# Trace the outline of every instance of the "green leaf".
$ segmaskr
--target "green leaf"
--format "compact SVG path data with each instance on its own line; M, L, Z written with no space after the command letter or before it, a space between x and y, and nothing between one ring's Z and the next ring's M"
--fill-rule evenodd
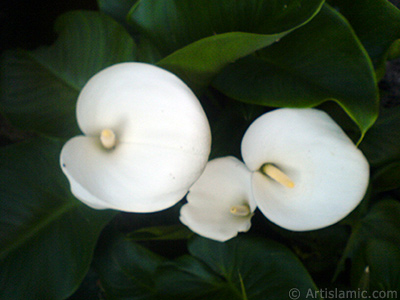
M205 38L193 43L186 47L175 52L158 62L159 66L168 70L174 73L187 83L190 87L196 91L207 86L216 75L226 66L231 62L272 44L288 32L278 34L268 35L253 34L247 33L235 32L216 35L211 37Z
M108 299L141 300L158 300L154 279L155 270L165 259L137 244L130 239L114 232L109 232L100 243L95 255L94 266L100 277L100 281Z
M397 161L384 166L377 171L374 175L372 179L374 188L377 190L382 191L387 191L392 190L398 188L400 188L400 161Z
M400 247L400 202L395 200L387 199L381 201L374 205L369 213L365 217L357 228L355 233L361 238L366 239L372 238L374 236L394 243Z
M160 240L173 240L186 239L190 238L193 234L191 230L190 230L185 226L181 224L173 225L157 226L142 228L128 234L127 237L134 241L139 241Z
M255 0L239 1L221 0L217 1L209 0L184 1L180 0L142 0L137 3L130 12L129 19L133 25L137 27L138 31L150 38L167 55L194 42L204 38L230 32L242 32L271 35L291 30L306 22L316 14L324 1L320 0Z
M171 71L180 77L194 89L198 90L208 85L212 78L224 67L229 63L237 59L274 43L289 32L309 21L319 10L323 2L322 0L294 1L260 0L238 1L222 1L204 0L192 1L170 0L149 0L140 2L131 10L130 19L140 32L151 40L167 56L159 62L159 66Z
M62 145L58 142L42 138L37 138L31 141L5 147L0 149L0 196L1 200L0 205L0 299L36 299L40 300L49 299L64 299L76 290L89 268L96 243L101 230L115 214L110 211L96 211L84 205L73 197L69 190L68 184L59 166L59 155Z
M398 39L392 44L388 52L388 60L393 60L400 57L400 39Z
M380 201L373 206L366 216L353 226L351 235L349 239L345 250L336 271L335 278L343 269L345 260L349 258L354 262L358 256L362 255L362 251L366 246L368 242L374 239L379 239L393 243L398 247L400 247L400 202L390 199L387 199Z
M302 232L295 232L284 229L274 225L271 229L279 234L280 238L288 245L301 260L304 265L311 275L316 274L315 280L318 286L319 281L324 285L323 279L318 276L321 274L329 275L336 266L340 258L345 247L350 234L348 227L339 223L332 226L317 230Z
M127 24L127 20L128 14L130 10L138 0L97 0L98 5L100 10L101 11L109 15L115 19L117 21L129 29L131 27Z
M157 281L161 294L173 296L177 299L247 299L251 300L274 299L288 299L290 289L297 289L304 300L308 292L317 295L315 285L306 270L301 263L291 251L282 245L270 240L245 236L241 236L225 243L218 242L199 237L195 237L189 244L189 251L192 256L184 256L174 262L170 262L161 266Z
M157 273L157 286L161 293L175 299L186 300L200 300L204 299L217 300L235 300L242 299L241 294L240 285L236 286L224 278L222 278L216 273L211 270L210 267L195 257L187 255L178 258L174 262L170 261L163 264Z
M286 36L280 41L261 51L258 56L251 56L232 64L223 70L214 81L213 85L219 90L230 97L244 102L275 107L312 107L328 100L336 101L349 115L356 122L363 133L374 123L378 113L378 90L371 62L345 19L329 6L324 5L319 14L307 24Z
M140 61L155 64L162 58L162 56L157 48L150 40L143 36L140 36L133 26L128 20L128 14L133 6L139 1L137 0L97 0L100 10L105 13L109 15L125 27L130 34L134 37L137 44L136 55L136 61Z
M390 48L393 43L400 38L400 11L392 4L387 0L356 0L352 1L344 0L329 0L328 2L332 5L342 14L348 19L351 25L370 56L376 69L384 69L384 64ZM380 70L379 73L382 75L384 70Z
M50 135L60 137L69 137L79 133L75 116L75 107L78 95L81 89L91 76L107 66L120 62L133 60L135 50L133 41L123 27L107 16L96 12L82 11L75 11L64 14L56 21L55 30L59 35L58 39L52 46L39 48L33 51L10 51L5 53L1 59L0 88L0 107L17 127L27 130L33 130Z
M400 160L400 106L387 108L381 108L379 116L375 124L367 133L364 139L360 145L360 148L368 159L369 163L374 166L381 166L388 163Z
M397 299L398 292L400 292L400 248L392 243L378 238L371 238L362 249L358 252L356 257L353 261L351 272L351 279L353 288L363 292L364 298L375 298L379 295L381 298L388 299Z
M376 239L369 242L367 245L365 252L367 266L369 266L370 276L370 291L388 291L400 292L400 248L392 243ZM392 298L388 293L385 299L396 299L398 294L392 294Z
M265 108L258 106L250 105L243 103L234 101L230 101L219 107L214 106L210 109L205 108L209 120L212 133L213 140L210 158L211 159L224 156L232 155L240 158L241 156L240 149L243 136L245 132L253 121L259 116L265 112ZM203 102L203 108L204 106L204 101Z

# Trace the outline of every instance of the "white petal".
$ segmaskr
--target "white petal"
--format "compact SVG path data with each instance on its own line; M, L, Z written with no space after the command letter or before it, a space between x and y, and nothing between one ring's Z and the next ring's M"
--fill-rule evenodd
M117 141L141 144L148 146L160 146L208 156L211 142L209 124L201 105L191 90L175 75L161 68L146 63L120 63L112 66L101 71L91 78L82 90L79 96L77 106L77 116L79 127L86 136L99 136L102 130L109 129L115 133Z
M251 174L244 164L234 157L225 157L212 160L208 163L204 172L190 189L187 197L188 203L182 206L180 220L193 231L205 237L220 241L225 241L235 236L240 232L246 231L251 227L250 219L256 207L251 194ZM251 213L247 216L235 216L230 211L231 207L240 205L248 205Z
M80 136L69 140L62 149L61 158L62 169L70 181L72 193L81 201L94 208L110 208L123 211L140 212L153 212L168 208L184 197L191 184L200 176L204 165L204 159L200 156L173 149L167 149L151 146L137 145L126 143L121 143L113 151L108 151L103 148L97 138Z
M92 77L80 93L77 105L77 117L79 126L87 137L77 137L69 141L64 147L61 154L61 163L71 185L71 189L77 198L95 208L109 208L133 212L152 212L170 207L183 198L189 188L202 172L207 162L211 145L211 134L207 118L197 98L183 82L173 74L156 66L142 63L122 63L107 68Z
M334 224L350 213L361 201L367 189L369 178L369 165L363 154L352 142L335 122L324 112L314 109L277 109L262 116L255 121L246 132L242 142L242 154L245 164L254 172L252 183L254 198L259 208L268 219L280 226L289 230L302 231L318 229ZM258 171L265 162L273 164L286 174L295 184L295 188L288 188L274 181Z

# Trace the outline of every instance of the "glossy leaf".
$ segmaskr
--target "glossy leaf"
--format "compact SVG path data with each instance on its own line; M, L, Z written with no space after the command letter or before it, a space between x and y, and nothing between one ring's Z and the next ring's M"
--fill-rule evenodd
M398 188L400 188L400 161L395 161L397 162L394 162L384 166L377 171L374 175L373 179L373 184L376 189L376 190L383 191L387 191L392 190Z
M303 266L290 250L275 242L265 239L242 236L224 243L213 241L204 238L196 237L189 243L189 252L193 255L183 257L174 262L164 264L160 269L158 284L161 293L180 299L255 299L259 300L266 299L287 299L291 289L297 288L303 299L307 293L316 289L312 280Z
M399 39L395 41L390 48L388 54L388 60L393 60L400 57L400 39Z
M360 148L366 156L371 165L376 166L380 166L400 159L400 106L396 107L388 108L381 108L379 116L375 124L367 133L364 139L360 145Z
M134 55L134 43L127 33L122 27L109 17L99 13L86 11L74 11L62 15L55 24L55 29L59 36L57 40L52 46L39 48L33 51L8 51L1 57L0 98L0 107L16 126L28 130L34 130L50 135L62 137L69 137L79 133L75 116L75 107L78 93L90 77L105 67L119 62L132 60Z
M318 11L323 1L280 1L270 0L233 2L229 1L215 1L209 0L191 1L169 0L171 1L149 0L140 2L131 10L130 20L137 26L139 31L151 40L165 55L171 54L157 63L162 67L167 69L178 75L195 90L205 87L218 72L229 63L239 58L272 44L277 40L296 28L309 21Z
M197 90L208 85L213 77L232 61L245 56L255 51L270 45L287 33L268 35L264 35L245 33L240 33L236 32L217 35L200 40L175 52L158 62L158 65L176 74L188 84L192 89Z
M317 284L324 281L324 279L317 276L320 274L330 274L332 269L334 269L346 245L349 235L349 231L347 227L343 226L340 223L333 226L330 226L323 229L305 232L295 232L286 230L273 224L270 228L278 232L280 237L284 238L286 243L287 243L294 249L297 256L301 258L301 260L307 269L312 275L317 274L317 275L313 277Z
M141 300L158 300L157 293L153 276L158 265L165 260L159 256L120 234L113 232L105 236L104 243L101 243L95 255L94 266L100 277L100 281L103 288L108 299Z
M190 256L184 256L177 259L173 262L165 262L159 271L157 280L158 288L163 295L167 295L171 298L185 300L199 300L204 299L217 300L241 300L240 285L234 285L229 281L222 278L212 271L209 266L197 258Z
M394 244L376 239L369 242L365 250L366 262L369 267L370 275L370 280L369 287L371 291L385 291L389 292L392 291L396 293L400 292L400 248ZM392 293L392 298L390 294L385 295L389 299L397 299L397 294Z
M135 41L137 44L136 57L136 61L140 61L154 64L161 59L161 55L156 47L146 38L142 36L139 37L138 33L136 31L128 20L128 14L131 9L139 0L97 0L100 11L104 12L112 17L126 28L129 33L136 39Z
M325 5L317 16L308 23L290 34L277 43L261 51L259 56L248 57L233 64L224 69L212 83L215 87L232 98L249 103L278 107L308 107L315 106L327 100L334 100L341 106L358 125L363 133L374 123L378 112L378 92L371 63L368 57L347 23L335 10Z
M235 156L239 158L241 157L240 147L243 136L245 132L250 125L257 117L266 111L263 107L252 105L234 101L229 101L228 103L219 109L215 108L208 113L213 139L212 145L212 149L209 160L219 157L226 156Z
M352 233L349 239L346 247L344 251L340 262L336 271L335 278L343 269L345 260L349 258L354 262L358 256L362 255L362 249L366 246L368 242L374 239L379 239L390 242L400 247L400 202L390 199L385 199L375 204L364 218L355 224L352 229Z
M130 10L138 0L97 0L98 5L100 10L101 11L109 15L129 29L129 25L127 24L127 20L128 14Z
M329 0L328 2L347 18L371 58L376 69L384 68L384 64L390 48L393 43L400 38L400 11L392 4L387 0L357 0L353 1L341 0ZM381 75L383 75L383 70L380 70Z
M187 227L181 224L176 225L171 225L148 227L142 228L128 234L127 237L134 241L139 241L160 240L175 240L186 239L190 238L193 234Z
M270 35L289 31L306 22L315 15L324 1L320 0L258 0L238 1L222 0L218 1L210 0L185 1L179 0L145 0L137 3L130 12L129 19L132 24L137 27L139 32L149 37L165 54L169 54L200 39L229 32L243 32Z
M39 299L64 299L72 293L79 285L89 268L96 242L101 230L115 214L110 211L94 211L72 197L68 184L59 167L59 153L61 149L61 143L42 138L37 138L32 141L5 147L0 150L2 159L0 163L0 225L0 299Z

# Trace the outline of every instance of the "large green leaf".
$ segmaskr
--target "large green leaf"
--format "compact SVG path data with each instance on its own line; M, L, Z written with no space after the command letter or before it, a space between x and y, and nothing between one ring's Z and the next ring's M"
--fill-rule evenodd
M147 38L138 34L134 27L128 20L128 14L131 9L139 0L97 0L100 10L105 13L111 16L126 28L129 33L134 37L137 44L136 56L136 60L140 61L154 64L162 58L161 54L155 45Z
M376 69L384 68L384 63L389 50L391 46L396 40L400 39L400 11L392 4L387 0L355 0L351 1L345 0L328 0L336 9L348 19L372 60ZM383 73L381 69L380 73Z
M193 233L190 229L182 224L174 224L176 225L155 226L151 227L147 227L141 228L132 232L126 236L133 241L143 241L160 240L158 241L167 240L174 240L187 239L191 237Z
M222 71L213 82L215 87L230 97L245 102L277 107L308 107L315 106L327 100L333 100L339 103L349 115L359 126L363 133L374 123L378 112L378 91L372 66L370 60L345 19L329 6L324 5L319 14L307 24L291 33L278 42L265 49L257 56L251 56L229 66Z
M98 5L100 10L101 11L111 16L112 17L117 21L130 29L130 27L127 23L127 19L128 15L129 12L132 7L138 0L97 0Z
M381 166L388 163L400 160L400 106L388 108L381 107L378 119L374 125L367 133L363 141L360 145L360 148L366 156L371 165L376 166Z
M358 252L356 257L353 260L351 271L351 280L353 289L363 291L363 298L377 298L378 294L381 298L388 299L397 299L397 296L400 291L400 248L396 245L388 241L383 240L376 237L372 237L361 250Z
M198 90L208 85L215 76L226 66L231 62L272 44L277 40L287 34L287 32L283 33L269 35L265 35L236 32L221 34L199 40L175 52L158 62L158 65L176 74L188 84L193 90Z
M252 0L242 1L220 0L198 0L194 1L176 0L141 0L131 11L129 18L132 23L141 33L146 35L162 49L165 54L169 54L198 40L211 36L231 32L243 32L261 34L274 34L288 31L302 24L314 16L324 1L320 0Z
M212 107L212 109L205 109L211 126L213 140L210 158L211 159L219 157L232 155L240 158L241 156L240 148L242 139L245 132L253 121L258 117L265 112L265 108L263 107L252 105L234 101L230 101L219 107Z
M283 229L274 224L268 224L271 231L277 233L279 237L287 245L289 245L300 259L308 271L313 277L317 285L325 285L327 281L331 279L331 272L336 266L340 258L345 247L350 234L348 227L339 223L332 226L317 230L302 232L295 232ZM256 219L251 222L255 223Z
M82 11L74 11L62 15L55 24L55 29L59 36L57 40L52 46L39 48L33 51L13 51L7 52L1 57L0 90L0 107L17 127L29 130L34 130L54 136L68 137L79 133L75 116L75 107L78 93L89 78L102 69L108 66L119 62L133 60L134 54L134 43L122 26L107 16L96 12Z
M154 275L157 267L164 259L129 239L115 232L110 232L104 236L104 240L97 249L94 261L94 265L100 277L101 284L107 296L107 299L142 300L158 300L157 291L155 287Z
M17 300L34 299L42 300L49 299L53 300L66 298L77 288L88 270L98 236L103 228L115 214L110 211L96 211L84 205L72 196L66 179L62 173L59 164L60 143L42 138L37 138L32 141L5 147L0 150L0 220L0 298Z
M354 262L358 257L363 255L363 249L366 247L367 243L374 239L379 239L393 243L398 247L400 247L400 202L393 199L386 199L381 201L380 201L374 205L365 217L355 224L353 226L351 235L336 272L335 277L343 270L345 260L349 258Z
M370 291L377 291L396 292L391 294L387 293L386 295L386 299L397 299L397 293L400 292L400 248L397 246L389 242L376 239L368 243L365 252L366 264L369 268L370 273L369 286ZM381 295L385 295L382 292Z
M310 293L318 299L315 285L303 265L290 250L280 244L266 239L242 236L224 243L213 241L204 238L196 237L189 243L189 252L193 255L182 257L174 262L168 262L161 266L158 279L158 286L162 294L170 295L177 299L203 299L228 300L241 299L255 300L270 299L289 299L289 297L298 295L300 299L305 299Z
M377 170L372 179L373 185L375 189L375 190L384 191L394 190L395 189L400 188L400 161L397 161L392 163L385 165L381 168Z
M309 21L319 10L324 0L292 1L263 0L233 1L225 0L221 1L205 0L192 1L172 0L147 0L139 2L131 11L130 19L142 34L150 39L167 56L159 62L160 66L169 70L178 75L195 90L206 86L217 73L230 62L274 43L289 32Z

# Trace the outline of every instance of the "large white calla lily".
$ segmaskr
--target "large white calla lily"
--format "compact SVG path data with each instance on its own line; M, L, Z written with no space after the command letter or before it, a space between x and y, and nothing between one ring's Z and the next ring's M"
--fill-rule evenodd
M69 180L73 194L84 203L96 209L113 209L132 212L152 212L168 208L183 198L194 181L201 175L209 156L211 139L210 128L205 114L198 100L188 87L172 73L152 65L141 63L121 63L103 70L90 79L79 95L77 106L77 118L79 126L84 135L73 138L64 145L60 157L62 169Z
M295 231L302 231L318 229L334 224L346 216L360 203L367 189L369 178L369 165L363 154L353 143L336 123L325 113L316 109L290 109L286 108L272 111L263 115L253 122L246 132L242 141L242 156L247 167L253 172L252 179L252 186L254 198L258 207L267 218L276 224L284 228Z
M215 159L209 162L199 180L191 187L187 196L188 203L181 208L180 220L193 231L205 237L220 241L225 241L234 237L240 232L248 231L251 225L251 218L256 207L251 194L251 173L242 162L233 157L225 157Z

